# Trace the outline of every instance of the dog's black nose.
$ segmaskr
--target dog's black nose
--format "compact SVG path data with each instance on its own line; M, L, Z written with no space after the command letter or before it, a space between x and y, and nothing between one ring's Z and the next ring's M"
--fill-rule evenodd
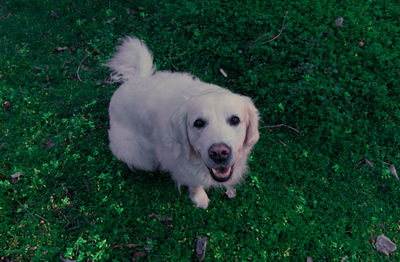
M223 143L216 143L211 146L208 151L209 156L215 163L220 164L221 164L227 161L231 156L231 151L230 147Z

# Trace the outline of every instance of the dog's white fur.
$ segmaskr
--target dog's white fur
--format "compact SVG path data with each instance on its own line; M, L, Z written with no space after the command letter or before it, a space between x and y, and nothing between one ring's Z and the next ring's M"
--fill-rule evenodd
M238 95L218 86L202 82L190 74L184 73L175 73L164 71L156 72L151 53L144 43L134 37L126 37L114 56L108 61L107 65L112 71L111 77L114 81L123 83L112 96L109 108L110 123L109 136L111 150L118 159L124 162L132 169L169 171L179 188L182 184L189 187L190 197L197 207L207 208L209 200L204 189L213 186L226 186L228 197L233 197L235 193L232 186L240 181L247 168L247 160L252 148L259 139L258 126L258 112L252 102L248 97ZM223 182L217 182L211 175L210 168L220 167L210 159L209 152L210 147L217 143L223 143L232 149L232 157L225 166L233 167L230 179ZM206 121L206 125L200 129L192 124L199 118ZM229 118L234 115L240 119L240 123L234 126L229 123Z

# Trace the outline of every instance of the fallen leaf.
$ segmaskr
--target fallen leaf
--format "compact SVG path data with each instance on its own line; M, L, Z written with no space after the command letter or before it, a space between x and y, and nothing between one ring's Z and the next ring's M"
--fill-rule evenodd
M3 16L0 17L3 19L8 19L11 15L11 13L9 13Z
M12 102L6 101L1 105L6 109L9 110L11 109L13 105L10 103Z
M222 75L223 75L226 79L228 75L227 74L221 67L219 70Z
M90 192L91 190L91 188L88 182L86 181L84 181L84 185L86 189Z
M383 235L379 235L381 236L378 236L375 243L376 249L377 251L387 255L389 255L394 252L397 248L397 247L390 239Z
M22 174L21 172L17 172L17 173L11 175L11 183L15 184L16 183L17 183L19 179Z
M17 260L15 260L9 257L7 257L1 256L0 259L1 262L20 262Z
M41 146L42 149L49 148L51 148L55 146L54 142L52 140L48 140L50 141L47 141L43 144Z
M5 147L9 144L8 142L4 142L0 145L0 149L1 149Z
M205 256L206 249L207 245L207 237L198 237L197 243L196 246L196 254L199 256L199 260L202 261L204 260Z
M335 25L336 23L337 27L343 27L343 25L344 19L341 17L337 18L335 21Z
M152 218L157 218L159 221L161 216L158 214L152 213L147 217Z
M55 18L58 18L58 15L54 12L56 11L51 10L51 16Z
M133 244L128 244L127 247L130 248L135 248L140 246L141 245L137 244L131 243Z
M152 218L156 218L157 220L166 224L167 223L170 221L172 221L172 217L166 216L162 216L158 214L153 213L151 214L147 217Z
M116 248L120 249L124 249L123 248L122 246L117 244L118 245L112 245L111 248L114 249L118 249Z
M116 18L112 18L106 21L107 25L108 24L112 23L115 19Z
M133 255L135 256L130 260L133 262L134 262L138 259L136 258L143 258L147 256L148 255L144 252L137 252Z
M374 164L373 162L367 159L365 159L366 164L373 168Z
M60 52L63 51L67 50L69 48L66 46L62 46L64 47L57 47L56 50Z
M165 223L167 223L171 221L172 221L172 217L167 216L163 216L161 221Z
M72 260L67 258L64 258L61 256L59 257L62 262L76 262L76 260Z
M390 167L390 171L392 175L394 175L397 180L399 180L399 176L398 176L396 168L394 164L391 164Z
M331 31L331 29L328 29L328 31L322 33L322 37L325 38L323 37L328 37L330 35Z

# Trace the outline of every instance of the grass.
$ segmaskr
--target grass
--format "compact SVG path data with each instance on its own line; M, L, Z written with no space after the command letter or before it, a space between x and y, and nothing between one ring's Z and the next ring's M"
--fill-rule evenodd
M132 259L156 261L196 261L196 241L199 236L208 236L205 261L304 261L309 257L318 261L399 261L399 250L389 257L376 251L374 242L377 235L384 234L396 244L400 245L400 183L389 170L389 163L400 169L400 6L393 1L202 1L138 1L4 0L0 7L0 261L56 261L65 258L80 261L128 261ZM102 65L112 54L121 37L133 34L145 40L153 52L158 70L189 71L202 79L252 97L261 114L261 126L285 124L300 130L299 134L286 127L261 129L261 138L250 159L250 169L245 182L237 187L237 197L229 200L219 188L208 191L212 202L207 210L196 209L185 192L180 194L167 174L132 173L126 166L113 158L108 148L107 135L108 122L107 107L116 85L107 85L108 70ZM334 24L338 17L344 18L342 28ZM228 74L226 78L219 72L221 68Z

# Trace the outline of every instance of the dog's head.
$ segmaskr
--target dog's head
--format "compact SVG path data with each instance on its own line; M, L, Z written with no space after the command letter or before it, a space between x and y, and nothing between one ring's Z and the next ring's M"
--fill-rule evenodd
M247 97L242 96L226 92L220 93L213 93L201 95L193 98L185 104L183 121L178 125L182 127L181 129L182 139L187 142L181 144L188 147L188 153L198 155L204 163L213 179L218 182L224 182L229 180L232 176L235 164L241 158L246 157L259 138L258 125L258 112L251 100Z

